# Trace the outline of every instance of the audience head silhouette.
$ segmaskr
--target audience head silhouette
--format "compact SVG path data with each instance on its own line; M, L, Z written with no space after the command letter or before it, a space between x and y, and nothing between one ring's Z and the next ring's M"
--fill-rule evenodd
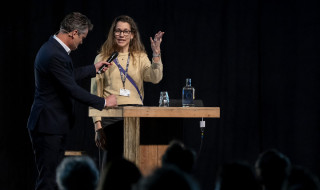
M133 185L138 182L142 175L139 169L135 164L128 160L124 158L118 158L120 159L115 159L109 162L108 163L102 173L98 190L131 190L132 186Z
M257 176L260 183L264 189L269 190L282 190L286 188L287 186L287 181L288 177L291 167L291 163L289 159L289 158L279 151L275 149L269 149L259 155L255 165L256 171Z
M165 165L172 164L179 168L180 169L185 172L191 173L193 169L196 157L196 155L194 151L185 147L183 143L177 140L173 140L175 141L171 141L166 151L162 157L162 165Z
M252 167L248 163L239 161L229 163L222 165L218 173L218 175L216 183L215 190L226 190L239 189L254 190L258 190L259 186L256 179L255 174Z
M175 166L173 165L166 165L156 169L152 174L146 177L141 179L137 184L133 186L133 190L175 190L179 189L184 190L199 190L199 186L196 180L189 174L185 172L184 172Z
M291 173L290 171L288 190L320 190L320 186L318 177L311 172L311 171L304 167L300 166L292 166Z
M80 189L93 190L96 188L99 178L99 173L97 168L94 162L90 157L86 156L81 156L77 157L68 157L64 158L57 168L57 174L56 179L58 186L60 190L78 190Z

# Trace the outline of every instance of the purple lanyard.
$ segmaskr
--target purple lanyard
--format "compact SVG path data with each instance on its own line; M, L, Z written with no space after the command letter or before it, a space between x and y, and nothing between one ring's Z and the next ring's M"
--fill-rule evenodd
M117 65L119 69L120 73L121 80L123 84L123 88L125 89L125 83L128 73L128 69L130 58L130 54L129 52L126 66L126 70L124 72L124 70L119 63L117 57L115 61L115 62ZM122 70L120 68L121 66Z
M130 76L129 74L128 76L128 70L130 55L129 53L128 57L126 69L126 72L123 68L119 63L117 57L114 61L115 63L118 67L120 72L121 78L123 85L124 86L126 78L127 79L128 79L136 89L139 95L142 102L143 102L143 99L141 94L137 86L134 81Z

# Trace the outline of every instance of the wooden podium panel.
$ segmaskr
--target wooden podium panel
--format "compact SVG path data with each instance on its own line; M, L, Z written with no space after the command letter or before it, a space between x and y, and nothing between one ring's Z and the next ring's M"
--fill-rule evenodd
M139 161L140 170L143 175L147 175L152 173L153 170L159 167L161 167L161 162L162 157L166 150L168 146L169 145L140 145L140 163Z
M125 106L123 107L118 107L107 109L100 111L89 107L89 116L91 117L95 116L106 117L124 117L124 157L136 164L140 169L143 175L147 175L151 172L156 168L161 166L161 158L165 151L168 145L140 145L140 117L165 118L220 118L220 107L149 107L143 106L139 107L133 106Z

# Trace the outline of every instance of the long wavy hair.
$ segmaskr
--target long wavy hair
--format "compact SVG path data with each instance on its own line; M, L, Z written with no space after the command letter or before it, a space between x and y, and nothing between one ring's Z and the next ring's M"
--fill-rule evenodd
M130 55L134 58L134 53L146 53L145 48L141 41L140 36L140 34L137 25L134 20L130 17L126 15L122 15L115 18L109 30L108 34L107 39L101 47L101 48L98 53L101 54L102 58L105 59L109 56L115 51L119 51L119 47L117 45L115 38L114 32L116 28L116 26L119 21L128 23L130 25L131 29L131 33L133 34L133 38L130 42L129 47L129 51Z

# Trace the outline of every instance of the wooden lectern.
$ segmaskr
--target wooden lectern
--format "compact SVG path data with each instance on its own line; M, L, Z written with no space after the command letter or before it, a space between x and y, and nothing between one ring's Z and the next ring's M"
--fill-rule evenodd
M124 117L124 157L136 164L140 169L143 175L149 174L152 170L161 165L161 157L168 146L161 146L153 145L149 147L144 146L140 146L140 117L167 118L220 118L220 107L145 107L126 106L124 107L118 107L109 109L105 109L101 111L91 108L89 108L89 116L91 117L95 116L106 117Z

